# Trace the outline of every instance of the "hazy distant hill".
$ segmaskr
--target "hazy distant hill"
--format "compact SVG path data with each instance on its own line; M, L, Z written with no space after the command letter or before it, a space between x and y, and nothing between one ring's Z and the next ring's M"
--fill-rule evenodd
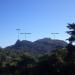
M67 43L61 40L53 40L49 38L42 38L44 39L40 39L34 42L35 46L38 51L45 52L49 52L58 48L62 48L66 46L67 44Z
M59 48L64 48L67 44L67 43L61 40L53 40L49 38L42 38L44 39L40 39L33 42L25 40L21 41L19 40L18 39L14 45L6 47L6 49L10 50L23 51L29 52L32 53L47 53L51 52L51 51L56 49Z

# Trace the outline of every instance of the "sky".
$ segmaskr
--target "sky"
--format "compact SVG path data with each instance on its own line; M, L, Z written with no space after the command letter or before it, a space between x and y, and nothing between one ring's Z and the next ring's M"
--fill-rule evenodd
M14 44L18 38L17 39L18 31L15 29L20 29L20 32L18 33L31 33L30 35L26 35L26 40L33 41L34 41L38 39L44 38L46 37L54 39L54 35L50 33L60 33L56 35L55 34L55 39L57 39L64 40L68 38L68 34L67 36L66 31L69 29L66 26L69 24L67 23L71 23L75 22L75 0L0 0L0 46L3 47L4 47ZM19 36L20 41L21 40L25 40L25 36L21 34Z

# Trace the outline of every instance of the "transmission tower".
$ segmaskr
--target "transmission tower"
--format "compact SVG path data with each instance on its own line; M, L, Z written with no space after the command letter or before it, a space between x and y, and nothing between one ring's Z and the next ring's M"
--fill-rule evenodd
M23 35L24 35L26 41L27 35L29 35L32 33L19 33Z
M59 34L60 33L51 33L53 36L55 40L57 38L55 36Z

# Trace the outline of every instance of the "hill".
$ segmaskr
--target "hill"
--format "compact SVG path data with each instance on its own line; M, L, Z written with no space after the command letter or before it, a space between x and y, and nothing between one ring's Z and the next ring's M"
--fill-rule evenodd
M67 43L61 40L55 40L48 38L42 38L44 39L40 39L33 42L25 40L19 41L21 40L17 40L15 44L11 46L6 47L5 49L9 50L22 51L32 53L36 53L34 54L38 53L36 54L40 53L38 54L45 53L49 53L53 50L55 50L59 48L64 48L67 44Z

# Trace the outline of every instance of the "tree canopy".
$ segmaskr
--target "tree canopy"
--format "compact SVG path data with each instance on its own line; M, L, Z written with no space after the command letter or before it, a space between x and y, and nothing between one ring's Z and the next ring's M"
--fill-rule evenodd
M69 33L67 34L71 35L68 40L69 40L69 42L71 45L74 41L75 43L75 23L71 23L73 24L68 24L68 26L67 27L71 30L66 32Z

